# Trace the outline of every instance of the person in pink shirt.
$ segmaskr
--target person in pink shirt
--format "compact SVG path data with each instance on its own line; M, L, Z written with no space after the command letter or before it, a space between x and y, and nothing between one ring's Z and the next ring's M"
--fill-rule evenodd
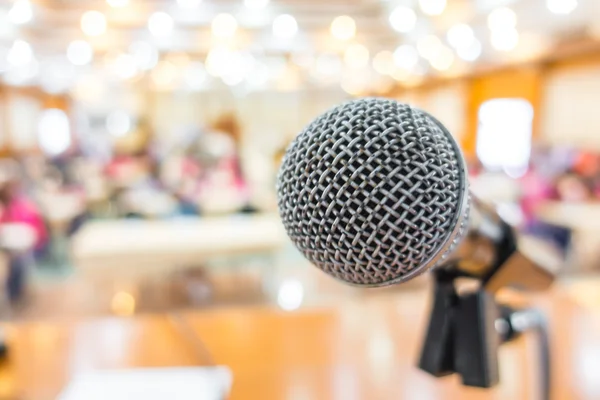
M13 302L20 300L24 291L27 274L27 267L31 259L31 255L37 258L41 256L45 251L49 242L48 232L45 225L44 220L37 206L31 201L21 192L18 181L14 180L10 180L0 185L0 224L23 224L29 226L33 231L35 236L34 245L30 252L22 253L13 253L9 251L9 268L6 283L6 290L10 301Z
M28 225L35 233L36 237L34 251L39 252L45 248L48 242L48 232L44 220L40 211L36 204L27 197L20 189L19 183L15 180L11 180L6 182L0 186L0 223L20 223Z

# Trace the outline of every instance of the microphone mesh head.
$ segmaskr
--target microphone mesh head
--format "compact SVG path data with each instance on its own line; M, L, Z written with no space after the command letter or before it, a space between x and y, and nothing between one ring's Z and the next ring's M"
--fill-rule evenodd
M330 275L351 284L363 286L382 286L407 280L440 263L459 241L466 225L468 202L465 163L455 141L439 122L424 112L393 100L381 99L360 99L337 106L317 118L300 133L288 148L279 172L277 187L279 212L289 237L308 260Z

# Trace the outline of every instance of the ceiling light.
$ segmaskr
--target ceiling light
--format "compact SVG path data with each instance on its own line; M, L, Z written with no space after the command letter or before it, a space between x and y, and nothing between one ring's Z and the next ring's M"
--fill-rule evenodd
M14 24L19 25L24 24L30 22L33 16L32 6L29 0L17 0L13 5L8 13L9 20Z
M460 58L466 61L470 61L471 62L477 60L480 56L482 52L482 47L481 42L476 39L474 39L469 46L457 48L457 53Z
M567 15L573 12L577 8L578 4L578 0L546 0L546 4L548 9L554 14Z
M28 42L18 39L14 41L14 42L8 53L7 58L8 63L12 66L16 67L20 67L25 66L31 62L34 58L33 51L29 43Z
M82 31L89 36L97 36L101 35L105 33L107 24L105 16L101 12L92 10L86 12L82 15L80 23Z
M263 8L267 6L269 2L269 0L245 0L244 3L247 8L254 9L258 9Z
M509 29L504 31L498 32L492 32L491 39L491 44L496 50L505 52L513 50L518 45L519 39L519 35L517 29Z
M517 23L517 18L515 12L509 8L503 7L494 10L490 13L487 20L489 29L493 31L504 30L515 28Z
M421 9L425 14L430 15L438 15L442 14L445 9L447 4L447 0L419 0L419 4Z
M394 59L393 54L389 51L382 51L377 53L373 59L373 67L377 73L384 75L392 74L394 67Z
M149 70L153 68L157 64L158 60L158 52L156 48L150 44L142 41L132 43L129 47L129 52L134 58L138 68L142 70Z
M413 69L417 64L419 59L419 55L417 51L414 46L408 45L401 45L394 51L393 56L394 63L397 67L402 69L409 70Z
M159 11L160 12L155 12L149 17L148 22L148 28L152 35L159 37L164 37L169 35L173 32L174 24L173 18L165 12Z
M131 118L129 114L122 110L117 110L108 114L106 121L106 129L108 133L115 137L121 137L125 135L130 132L132 124Z
M88 64L92 61L93 57L93 50L90 44L85 41L81 40L75 40L70 43L67 49L67 57L70 62L75 65L80 66Z
M449 44L456 49L467 47L475 40L474 32L472 28L468 25L464 24L457 24L450 28L447 34L447 39Z
M236 20L231 14L223 13L218 15L213 19L211 27L212 28L212 32L215 37L222 37L220 38L232 37L235 35L238 25Z
M65 111L58 109L47 109L41 112L41 116L38 122L38 136L39 144L43 151L50 155L57 155L62 153L70 147L72 142L70 130L70 123Z
M407 7L403 6L397 6L392 12L389 17L389 21L393 29L399 32L403 33L411 31L415 27L417 19L416 13L411 9Z
M177 0L178 5L182 8L185 8L190 9L197 8L202 1L203 0Z
M130 79L136 76L138 72L137 64L135 59L132 55L128 54L120 54L115 58L110 67L114 74L120 78L124 80Z
M448 48L444 46L436 52L436 54L430 59L430 63L433 68L439 71L445 71L449 69L452 65L455 58L453 52Z
M272 30L275 37L282 38L286 39L295 36L298 30L298 25L296 19L291 15L287 14L283 14L276 17L273 22L272 26Z
M368 65L369 61L369 50L364 46L360 44L353 44L348 46L344 53L344 61L347 66L351 68L358 69L362 68Z
M443 46L442 42L437 36L433 35L429 35L420 39L417 44L417 49L419 54L424 58L428 60L432 59L436 54Z
M330 30L332 35L336 38L342 40L346 40L350 39L355 36L356 30L356 24L353 18L346 16L339 16L334 19L331 25Z
M126 6L129 4L129 0L106 0L107 4L111 7L116 8L121 8Z

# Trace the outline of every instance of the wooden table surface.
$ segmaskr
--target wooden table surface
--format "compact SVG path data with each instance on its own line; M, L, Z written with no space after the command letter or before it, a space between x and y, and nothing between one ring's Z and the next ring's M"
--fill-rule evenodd
M9 354L7 359L0 363L0 399L29 399L36 400L55 399L75 372L81 372L98 369L141 367L193 366L206 365L211 361L204 348L199 349L176 317L155 315L151 316L140 316L130 319L111 318L74 322L31 322L5 326L5 332L9 346Z
M501 385L493 390L466 389L453 377L435 379L420 371L414 365L419 352L427 315L428 293L423 290L344 300L334 305L311 305L294 312L284 312L271 307L225 308L206 311L190 311L177 314L137 316L129 319L110 318L71 322L32 322L7 326L11 357L0 366L0 399L53 399L75 371L124 367L226 365L234 372L231 399L290 399L294 400L341 399L417 399L537 399L534 337L524 338L501 349ZM562 288L539 301L550 317L552 330L554 399L600 399L600 297L596 284L574 286L575 297Z

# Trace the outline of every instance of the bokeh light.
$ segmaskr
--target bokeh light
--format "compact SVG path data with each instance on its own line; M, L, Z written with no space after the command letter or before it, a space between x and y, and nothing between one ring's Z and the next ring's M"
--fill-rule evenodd
M106 18L103 13L98 11L92 10L84 13L81 18L80 25L83 33L89 36L99 36L105 33L107 27L107 23Z
M288 14L283 14L276 17L273 22L272 27L273 35L278 38L287 39L294 37L298 31L298 25L296 19L292 15Z
M332 35L336 38L342 40L346 40L350 39L354 37L356 32L356 24L353 18L346 16L339 16L334 19L331 25L330 30Z

